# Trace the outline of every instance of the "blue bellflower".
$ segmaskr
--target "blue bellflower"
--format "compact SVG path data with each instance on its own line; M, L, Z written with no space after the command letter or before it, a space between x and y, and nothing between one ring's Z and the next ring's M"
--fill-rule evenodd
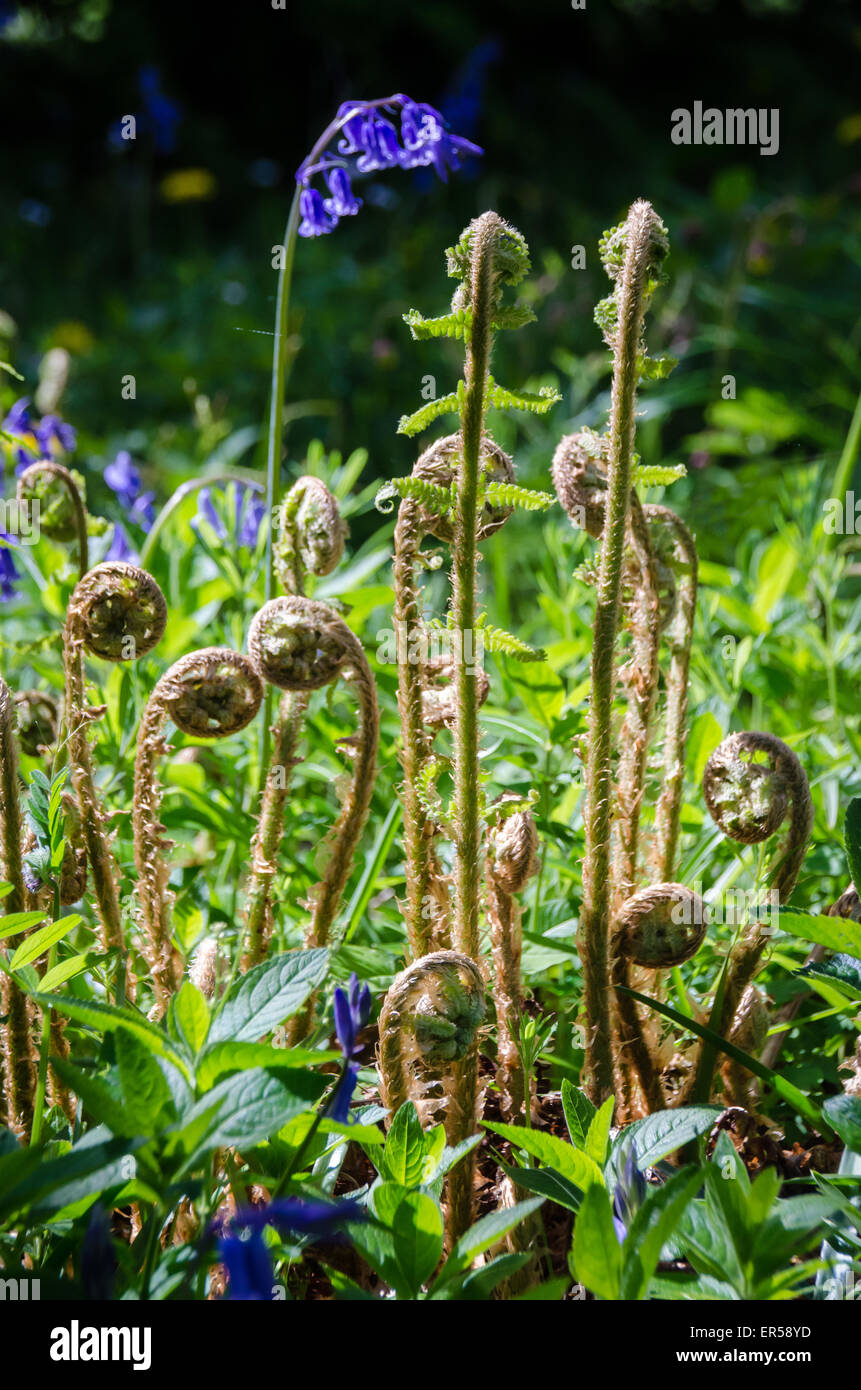
M333 1092L326 1105L324 1114L329 1118L343 1124L348 1122L350 1105L357 1082L359 1067L352 1059L361 1049L357 1038L369 1020L372 1002L370 990L367 984L361 986L355 973L351 974L347 990L340 987L336 988L334 999L334 1012L336 1036L346 1065Z
M55 441L65 453L72 453L76 447L76 431L54 414L48 414L43 417L35 431L36 438L45 456L50 458L52 451L52 445Z
M636 1152L632 1142L627 1151L623 1167L618 1179L613 1198L612 1211L613 1226L620 1244L624 1243L633 1217L643 1202L648 1190L648 1185L644 1176L637 1166Z
M248 485L230 483L233 503L232 524L236 543L251 550L256 548L262 523L266 513L265 504L258 490ZM197 512L191 522L192 528L197 530L201 522L206 522L220 542L225 542L229 535L228 527L221 511L216 507L211 487L204 487L199 491Z
M271 1258L260 1230L249 1230L245 1235L225 1234L220 1237L217 1247L218 1259L226 1266L229 1280L228 1297L231 1301L271 1301L274 1281L274 1275Z
M458 171L465 157L483 154L482 149L465 138L449 133L446 121L440 112L427 104L415 102L405 94L398 94L385 103L349 102L340 105L334 124L333 135L339 135L335 152L324 153L319 162L304 161L297 172L302 220L297 232L303 237L315 237L332 232L342 217L354 215L362 204L353 193L345 161L355 157L357 172L364 174L397 168L408 169L432 166L445 182L449 171ZM312 176L323 171L331 195L325 199L311 184ZM400 112L400 129L381 111Z
M106 466L104 472L104 479L115 494L127 514L127 518L131 523L140 527L145 532L149 531L155 519L154 492L142 492L141 476L128 451L121 449L113 461Z
M136 563L140 557L131 544L124 526L119 522L114 522L112 542L104 557L105 561L118 561Z
M0 545L0 601L4 602L10 600L16 596L18 591L16 585L21 576L15 564L11 549L9 547L16 544L15 539L6 532L0 528L0 542L6 542Z

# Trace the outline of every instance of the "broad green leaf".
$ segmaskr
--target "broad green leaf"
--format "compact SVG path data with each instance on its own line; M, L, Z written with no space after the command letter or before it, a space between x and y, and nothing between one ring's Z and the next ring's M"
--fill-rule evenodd
M686 1168L675 1174L662 1187L651 1187L643 1204L636 1213L627 1234L623 1247L624 1263L620 1292L624 1300L641 1300L647 1296L649 1285L660 1260L663 1247L675 1230L681 1216L702 1182L700 1171Z
M138 1133L146 1135L154 1134L165 1120L169 1123L176 1118L170 1088L154 1055L143 1041L127 1030L119 1030L115 1042L118 1069L125 1107Z
M208 1091L220 1077L230 1073L255 1067L298 1069L317 1066L341 1058L341 1053L335 1050L319 1051L300 1047L287 1049L275 1047L267 1043L237 1042L228 1041L212 1044L208 1044L198 1062L195 1076L196 1084L201 1091Z
M606 1300L617 1300L620 1296L620 1284L622 1272L622 1251L613 1224L610 1198L605 1188L595 1182L586 1192L575 1222L572 1256L574 1271L579 1282L599 1297Z
M445 1282L454 1275L467 1268L481 1254L500 1241L506 1234L543 1205L544 1198L536 1197L520 1202L509 1208L504 1207L490 1213L472 1225L456 1242L441 1272L437 1283Z
M0 941L18 935L45 920L45 913L40 911L29 911L8 914L0 918Z
M197 1055L205 1042L209 1031L210 1013L208 1004L202 993L191 981L187 979L171 1003L171 1016L180 1037L186 1043L193 1054Z
M88 953L68 957L56 965L41 978L40 985L43 991L52 990L83 972L91 965L92 959Z
M845 1000L848 1004L861 1001L861 959L842 953L835 953L829 959L811 963L798 971L796 975L817 982L823 982L830 987L830 992Z
M178 1129L171 1136L170 1152L181 1150L187 1155L186 1169L216 1148L252 1146L270 1137L292 1118L308 1108L319 1096L327 1081L319 1074L303 1071L274 1071L254 1069L237 1073L218 1084L193 1106Z
M711 1130L723 1109L719 1104L698 1106L680 1107L674 1110L660 1111L626 1127L620 1137L634 1142L637 1164L640 1171L653 1166L688 1143Z
M383 1152L379 1157L379 1169L381 1177L400 1184L407 1189L420 1185L424 1174L426 1149L425 1136L414 1103L408 1100L399 1107L391 1123Z
M415 1296L433 1273L442 1254L443 1244L443 1219L439 1208L430 1196L421 1192L410 1192L402 1199L395 1212L392 1227L396 1258L405 1282Z
M312 950L287 952L255 967L237 981L226 995L221 1008L212 1021L209 1034L209 1041L258 1041L296 1012L315 989L323 982L328 968L329 952L324 947Z
M593 1118L586 1136L584 1148L587 1155L594 1160L599 1167L603 1166L606 1159L610 1132L615 1104L615 1098L610 1096L602 1105Z
M186 1063L171 1043L164 1031L130 1008L119 1008L95 1000L83 1001L71 996L41 993L33 994L33 999L43 1007L56 1010L59 1014L89 1026L100 1033L115 1032L119 1030L129 1031L141 1040L151 1051L176 1065L183 1073L187 1075Z
M503 1165L504 1171L521 1188L545 1197L566 1209L576 1213L579 1209L582 1199L582 1192L552 1167L520 1168Z
M486 1128L510 1141L514 1147L524 1150L544 1164L556 1169L566 1178L584 1191L593 1183L604 1186L601 1170L591 1157L553 1135L532 1129L500 1123L484 1122Z
M48 925L32 933L15 951L10 961L10 969L15 971L31 963L47 952L49 948L62 939L82 921L80 915L72 914Z
M857 958L861 957L861 923L847 919L822 915L810 916L782 909L779 913L778 924L781 930L801 939L823 945L830 950L850 955Z
M104 1125L115 1135L129 1137L138 1133L136 1119L127 1111L121 1095L106 1078L63 1058L53 1058L51 1064L66 1084L82 1101L85 1109L99 1124Z
M55 1159L42 1160L34 1170L26 1174L17 1184L5 1189L0 1197L0 1220L26 1209L30 1218L40 1217L89 1195L94 1198L109 1188L119 1188L127 1181L134 1152L145 1140L109 1136L104 1128L100 1126L89 1132L65 1154Z
M584 1148L588 1130L597 1112L596 1108L583 1091L575 1087L567 1078L562 1081L562 1102L566 1123L572 1143L579 1148Z
M838 1135L843 1141L847 1149L857 1154L861 1154L861 1098L847 1094L830 1097L824 1104L823 1111Z

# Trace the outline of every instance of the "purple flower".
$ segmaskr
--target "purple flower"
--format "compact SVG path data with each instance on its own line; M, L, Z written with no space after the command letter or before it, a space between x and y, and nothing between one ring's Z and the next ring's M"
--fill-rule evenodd
M336 1035L345 1060L352 1058L357 1051L357 1037L368 1022L371 1009L371 994L368 984L360 985L355 971L350 977L348 989L336 988L334 999L334 1014Z
M250 1229L245 1235L223 1234L217 1243L218 1259L226 1265L229 1281L228 1298L232 1301L271 1301L274 1278L271 1258L260 1230Z
M624 1164L618 1178L613 1198L612 1217L616 1234L620 1244L624 1243L631 1222L636 1212L642 1204L649 1188L645 1178L637 1166L635 1146L632 1141L625 1152L624 1161L621 1152L616 1161L617 1172L623 1160Z
M332 196L324 201L324 207L329 214L336 217L355 215L362 205L362 200L355 197L352 191L349 175L343 168L336 166L326 171L326 180Z
M29 412L27 408L29 404L29 398L21 398L14 403L0 426L3 429L11 433L24 433L29 431L31 427Z
M307 1201L297 1198L277 1198L267 1205L238 1209L230 1226L260 1231L268 1225L298 1235L323 1237L330 1234L348 1222L364 1219L364 1211L353 1199L343 1199L335 1202Z
M262 497L249 487L242 485L234 484L235 529L238 544L254 551L257 545L261 524L266 513L266 507Z
M140 473L134 465L130 453L122 449L117 455L115 459L104 468L104 480L113 491L125 509L131 508L141 493L141 482Z
M151 126L156 150L160 153L169 154L174 150L176 143L176 129L180 122L180 108L162 93L159 69L153 66L143 66L139 72L139 88L143 98L147 119L143 124Z
M350 1118L349 1114L352 1098L357 1084L359 1065L351 1061L344 1069L333 1092L329 1098L323 1111L324 1115L330 1119L342 1124L347 1124Z
M64 451L68 453L73 452L76 446L76 432L72 427L60 420L58 416L49 414L43 417L35 431L36 438L45 455L50 457L52 441L56 441Z
M36 461L35 452L30 450L26 447L19 447L14 450L15 464L15 473L16 477L20 477L32 463Z
M130 543L123 524L115 521L114 526L112 542L104 558L106 562L113 560L135 562L140 558Z
M326 234L337 225L337 218L333 218L327 211L322 195L315 189L305 188L300 195L300 209L303 219L298 229L298 234L303 237L313 237Z
M205 521L221 541L227 538L227 528L218 513L212 500L212 492L208 486L200 490L198 501L198 509L196 515L191 521L192 528L197 529L201 521Z
M17 545L16 539L0 527L0 601L8 601L15 597L17 593L16 583L21 577L14 560L10 547Z
M462 159L469 155L480 155L483 151L470 141L448 133L444 116L432 106L415 102L405 94L398 94L382 105L387 110L400 109L400 131L381 111L379 103L347 102L340 105L334 126L340 131L337 147L338 156L357 157L356 169L362 174L399 167L406 170L432 164L443 180L447 180L448 170L459 170ZM312 237L327 234L336 227L341 217L356 214L362 202L353 195L348 173L330 151L315 164L306 159L297 171L296 178L300 186L301 236ZM331 196L325 199L311 184L312 176L322 171L325 175Z

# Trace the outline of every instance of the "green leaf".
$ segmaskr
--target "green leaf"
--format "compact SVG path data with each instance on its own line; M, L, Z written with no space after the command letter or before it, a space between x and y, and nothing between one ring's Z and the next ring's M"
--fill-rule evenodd
M0 919L0 941L20 934L44 920L46 915L44 911L28 911L26 912L10 913Z
M398 425L397 433L411 437L425 430L442 414L458 414L461 408L463 399L463 383L460 382L457 391L429 402L409 416L402 416Z
M582 1191L552 1167L522 1168L502 1165L505 1172L520 1188L535 1193L552 1201L563 1208L576 1213L579 1209L582 1199Z
M594 1183L603 1184L603 1177L600 1169L593 1159L586 1154L553 1135L524 1127L485 1121L484 1127L510 1141L515 1148L522 1149L543 1163L558 1170L561 1174L578 1187L584 1190Z
M160 1126L167 1111L168 1122L176 1118L169 1086L155 1057L144 1042L129 1031L119 1030L116 1040L116 1055L125 1108L138 1133L154 1134Z
M131 1009L122 1009L94 1000L84 1001L74 997L40 992L33 995L34 1000L44 1008L53 1009L64 1016L89 1026L101 1033L123 1030L130 1032L143 1041L149 1050L171 1062L187 1075L186 1062L167 1037L164 1031Z
M812 916L781 909L779 915L778 924L781 930L801 939L823 945L828 949L861 958L861 924L850 919L820 915Z
M657 1164L661 1160L698 1137L709 1132L722 1112L721 1105L706 1105L682 1107L673 1110L659 1111L626 1127L620 1138L626 1141L633 1140L638 1168L642 1171Z
M391 1123L383 1152L379 1157L379 1173L384 1179L395 1182L406 1188L416 1187L423 1181L426 1150L425 1134L422 1128L415 1105L410 1100L400 1106Z
M516 1204L509 1208L501 1208L488 1214L472 1225L456 1242L437 1280L437 1287L470 1266L476 1258L501 1240L506 1234L543 1205L544 1198L538 1196Z
M563 1110L568 1130L572 1143L581 1149L585 1147L586 1135L597 1112L596 1108L583 1091L576 1087L566 1078L562 1083L562 1096Z
M61 940L82 921L80 915L74 914L49 924L32 934L18 946L9 963L9 968L15 971L31 963L47 952L49 948Z
M622 986L617 987L647 1007L653 1009L708 1042L716 1049L722 1051L767 1083L799 1114L818 1130L827 1141L832 1138L832 1132L818 1107L798 1088L760 1061L721 1037L714 1030L696 1022L665 1003L653 999ZM784 916L781 912L781 926Z
M857 891L861 892L861 798L856 797L850 801L846 811L844 823L844 839L851 877Z
M591 1186L585 1194L575 1222L572 1256L573 1267L578 1281L599 1297L606 1300L617 1300L620 1296L620 1286L622 1271L622 1250L616 1235L612 1219L611 1201L605 1188L597 1183Z
M850 1003L861 1001L861 959L842 953L835 953L829 959L812 963L803 967L795 973L797 977L823 981L834 989Z
M292 1118L308 1108L320 1096L327 1079L318 1074L304 1071L274 1071L256 1068L237 1073L221 1082L195 1103L178 1129L171 1134L170 1153L181 1151L186 1155L184 1170L192 1168L216 1148L250 1146L267 1140Z
M90 1113L97 1123L106 1126L117 1136L133 1137L137 1132L136 1121L126 1110L122 1097L106 1078L95 1074L89 1069L78 1066L67 1059L54 1057L51 1064L66 1084L82 1101L86 1111Z
M65 1154L55 1159L42 1160L37 1167L10 1188L5 1188L0 1196L0 1219L5 1219L26 1208L29 1219L42 1218L82 1198L99 1196L112 1188L119 1189L128 1179L129 1159L146 1140L109 1137L101 1125L89 1132Z
M404 1282L415 1297L436 1268L443 1251L443 1219L439 1208L430 1196L421 1192L410 1192L399 1203L392 1222L395 1256Z
M615 1104L615 1098L611 1096L605 1101L591 1121L585 1140L584 1148L587 1155L601 1168L606 1160L609 1135Z
M662 1187L651 1187L645 1201L635 1214L624 1243L623 1251L624 1265L620 1292L622 1299L639 1300L646 1298L650 1282L660 1261L662 1249L675 1230L680 1218L702 1182L700 1170L687 1168L675 1173Z
M209 1031L210 1013L208 1004L202 992L188 979L171 1002L170 1014L180 1039L186 1043L193 1054L197 1055L205 1043Z
M634 468L633 483L647 488L651 487L668 486L686 475L687 471L685 464L669 465L645 465L639 464Z
M67 958L56 965L42 976L40 984L43 991L53 990L70 979L74 978L88 968L92 962L89 954L79 954Z
M517 393L509 390L496 383L493 378L489 378L486 400L488 408L513 409L540 415L547 413L553 406L561 400L561 396L555 388L546 386L540 388L538 393L524 392Z
M486 484L484 491L484 499L495 507L509 507L532 511L545 510L556 504L557 499L548 493L510 483L491 481Z
M472 315L470 309L461 309L445 315L426 319L418 310L412 309L403 315L404 321L410 329L411 336L417 340L445 337L453 339L463 339L471 328Z
M824 1104L823 1111L836 1132L848 1149L857 1154L861 1154L861 1098L847 1094L830 1097Z
M202 1091L208 1091L220 1077L230 1073L255 1067L296 1069L317 1066L340 1058L341 1052L334 1050L321 1051L299 1047L293 1048L278 1048L266 1043L236 1042L229 1041L207 1045L197 1064L195 1079L198 1089Z
M325 978L328 966L329 952L324 947L310 950L286 952L255 967L237 981L228 992L210 1027L209 1041L257 1041L294 1014Z

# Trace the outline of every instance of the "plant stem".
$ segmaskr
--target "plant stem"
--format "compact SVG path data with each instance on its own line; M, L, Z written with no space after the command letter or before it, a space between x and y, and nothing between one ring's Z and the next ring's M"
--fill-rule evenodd
M461 423L463 454L458 483L453 556L453 611L456 639L456 710L454 771L456 832L454 946L461 953L475 959L479 949L480 858L478 690L474 667L466 660L466 642L471 642L473 662L478 658L475 643L476 599L477 527L481 451L492 335L491 324L494 302L494 246L503 223L496 213L488 212L474 223L470 283L472 318L466 357L466 387Z
M32 1147L39 1143L43 1121L48 1069L48 1063L51 1035L52 1012L51 1008L44 1008L42 1013L41 1034L33 1123L30 1143ZM61 911L59 881L54 882L52 922L58 921ZM47 970L50 971L56 963L57 949L56 943L49 950Z
M589 1089L594 1102L601 1103L611 1092L613 1083L608 956L610 917L610 845L612 818L612 711L615 680L614 650L619 617L622 569L630 499L638 370L637 360L644 322L644 291L655 214L648 203L636 202L628 215L625 263L618 287L618 321L610 415L610 447L606 517L601 552L591 669L591 694L586 782L584 894L580 933L586 1020L586 1059Z

